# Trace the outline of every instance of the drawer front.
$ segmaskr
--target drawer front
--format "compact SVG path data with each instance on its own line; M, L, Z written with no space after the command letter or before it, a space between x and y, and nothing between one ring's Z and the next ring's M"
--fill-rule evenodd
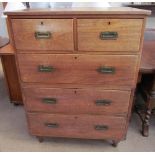
M31 52L28 50L63 50L61 51L68 50L73 50L73 20L71 19L13 19L11 20L12 24L12 25L14 37L16 49L25 50L27 50L27 52Z
M139 50L143 20L141 19L79 19L77 23L78 23L78 49L81 51L116 51L116 52L120 51L124 52L127 51L138 52Z
M27 110L28 111L35 112L49 112L53 113L74 114L106 114L117 115L121 115L125 116L127 114L128 110L130 95L130 91L126 91L106 90L93 88L88 89L86 88L76 89L72 89L50 88L24 88L24 98Z
M53 114L33 113L28 113L28 120L30 132L33 135L43 136L62 137L80 138L97 139L102 139L106 138L113 139L121 139L124 137L125 127L125 118L121 117L111 117L95 115L94 116L90 115L57 115Z
M23 82L31 82L38 83L36 82L47 84L76 84L80 85L81 84L98 85L103 87L114 88L123 87L127 88L131 88L135 83L135 79L134 79L137 67L137 56L132 55L128 56L116 55L94 55L72 54L57 54L53 55L47 54L18 54L18 58L21 77Z

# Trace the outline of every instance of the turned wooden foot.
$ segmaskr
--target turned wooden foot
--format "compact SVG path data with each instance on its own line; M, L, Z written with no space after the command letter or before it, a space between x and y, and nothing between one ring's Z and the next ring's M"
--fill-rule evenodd
M145 116L144 120L142 124L142 135L146 137L150 136L149 135L149 123L151 114L151 110L147 110Z
M13 102L14 106L19 106L21 104L17 103L14 103Z
M125 136L124 139L125 140L128 138Z
M118 140L112 140L112 145L113 147L117 147L119 142Z
M38 141L41 143L45 140L44 139L43 137L37 136Z
M21 102L15 101L11 101L11 103L15 106L23 105L23 103Z

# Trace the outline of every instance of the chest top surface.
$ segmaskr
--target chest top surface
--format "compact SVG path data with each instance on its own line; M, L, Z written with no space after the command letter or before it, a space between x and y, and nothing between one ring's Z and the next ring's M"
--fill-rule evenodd
M117 7L99 8L94 7L92 8L87 7L80 8L80 7L78 8L59 8L41 9L26 9L22 10L14 11L5 12L6 15L39 15L71 15L69 14L76 15L86 15L90 14L101 15L150 15L151 13L151 11L127 7Z

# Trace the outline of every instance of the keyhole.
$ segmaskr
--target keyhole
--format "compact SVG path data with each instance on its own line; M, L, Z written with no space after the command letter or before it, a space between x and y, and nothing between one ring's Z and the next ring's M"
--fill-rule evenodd
M109 21L108 24L109 25L112 23Z
M76 59L77 59L77 57L73 57Z
M77 92L75 89L74 93L76 94Z
M43 21L41 21L41 25L44 25Z

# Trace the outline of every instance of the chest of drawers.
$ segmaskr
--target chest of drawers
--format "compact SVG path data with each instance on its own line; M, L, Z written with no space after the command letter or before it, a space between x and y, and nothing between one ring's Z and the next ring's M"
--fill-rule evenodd
M13 12L7 12L9 24L10 36L11 40L16 52L16 60L25 107L29 130L31 134L37 136L41 139L41 137L62 137L112 140L115 145L126 136L127 130L132 104L133 93L136 83L139 67L143 37L143 33L145 25L145 17L151 13L149 11L129 8L116 8L102 9L77 8L75 9L25 10Z

